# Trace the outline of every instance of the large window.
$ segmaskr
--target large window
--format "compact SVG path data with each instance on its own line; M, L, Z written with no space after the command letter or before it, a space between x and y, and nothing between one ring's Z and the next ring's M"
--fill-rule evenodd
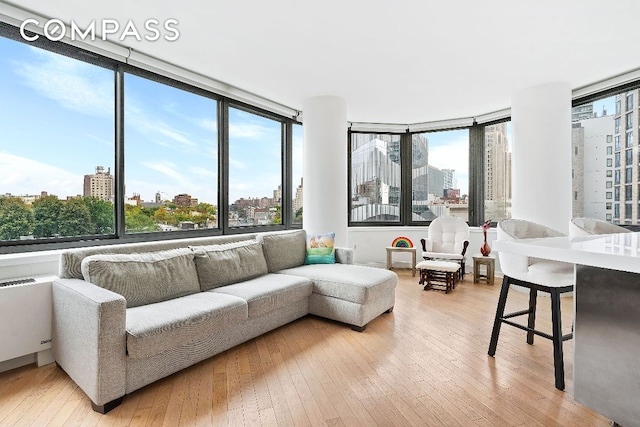
M573 128L573 145L581 147L579 156L572 156L572 168L578 172L573 180L574 188L581 195L573 205L573 217L584 216L623 224L638 224L637 211L633 211L631 207L639 202L631 197L638 194L638 176L633 166L634 150L638 145L638 132L633 132L634 117L638 114L638 104L633 100L638 98L638 90L634 89L612 95L583 105L591 105L592 114L574 119ZM612 199L616 202L624 201L621 212L620 203L615 203L612 217L606 201ZM610 176L613 176L613 195L610 191ZM620 125L623 120L625 127ZM601 155L606 150L606 156Z
M376 134L352 133L350 141L350 157L351 167L350 178L351 182L350 207L350 222L400 222L401 168L401 136L393 134Z
M469 155L469 133L467 129L424 133L412 135L412 201L413 221L430 221L439 216L456 216L468 221Z
M131 74L125 74L125 81L125 194L125 227L129 233L217 228L218 180L217 101L206 97Z
M235 108L229 108L229 227L236 227L273 224L281 224L282 190L282 127L280 122Z
M503 122L501 123L485 126L484 131L485 162L484 166L485 172L484 190L485 194L484 199L484 219L496 222L505 219L511 218L511 122Z
M350 138L350 222L357 225L370 223L411 225L428 223L439 216L457 216L468 220L468 169L469 133L467 129L436 132L393 134L376 134L351 132Z
M99 245L101 240L135 241L153 239L240 232L247 226L267 231L301 225L302 218L302 127L293 120L153 73L41 38L35 43L24 43L13 26L0 24L0 191L0 253L78 246L88 239Z
M77 236L109 235L114 233L114 70L105 68L0 37L0 150L0 241L34 239L38 241Z

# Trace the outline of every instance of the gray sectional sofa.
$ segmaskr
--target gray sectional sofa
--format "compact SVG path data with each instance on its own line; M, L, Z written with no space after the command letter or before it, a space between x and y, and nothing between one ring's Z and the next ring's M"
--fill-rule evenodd
M306 233L302 230L248 235L208 237L173 241L136 243L68 250L61 254L59 277L53 284L53 350L56 361L90 398L94 410L104 413L116 407L125 395L166 376L308 314L313 314L348 324L355 330L362 331L368 322L383 313L393 311L397 274L383 269L353 265L351 249L336 248L336 264L305 265Z

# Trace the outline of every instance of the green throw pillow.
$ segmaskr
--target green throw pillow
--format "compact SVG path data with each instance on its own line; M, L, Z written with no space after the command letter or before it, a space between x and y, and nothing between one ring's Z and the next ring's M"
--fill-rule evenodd
M308 235L307 238L306 253L305 264L331 264L335 263L335 250L334 245L335 237L335 233L331 232L331 233Z

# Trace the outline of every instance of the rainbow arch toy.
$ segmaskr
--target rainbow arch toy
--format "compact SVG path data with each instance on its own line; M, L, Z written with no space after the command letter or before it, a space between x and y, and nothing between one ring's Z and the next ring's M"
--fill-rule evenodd
M413 248L413 244L411 240L409 238L400 236L394 239L391 246L393 247L404 248Z

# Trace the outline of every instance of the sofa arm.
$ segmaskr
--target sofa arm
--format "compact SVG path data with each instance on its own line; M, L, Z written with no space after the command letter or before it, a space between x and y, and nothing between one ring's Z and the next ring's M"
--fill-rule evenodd
M56 279L52 285L53 309L52 345L56 362L90 398L94 407L100 407L124 396L126 389L126 301L121 295L79 279Z
M353 250L350 248L336 247L335 250L335 259L337 263L346 264L353 264Z

